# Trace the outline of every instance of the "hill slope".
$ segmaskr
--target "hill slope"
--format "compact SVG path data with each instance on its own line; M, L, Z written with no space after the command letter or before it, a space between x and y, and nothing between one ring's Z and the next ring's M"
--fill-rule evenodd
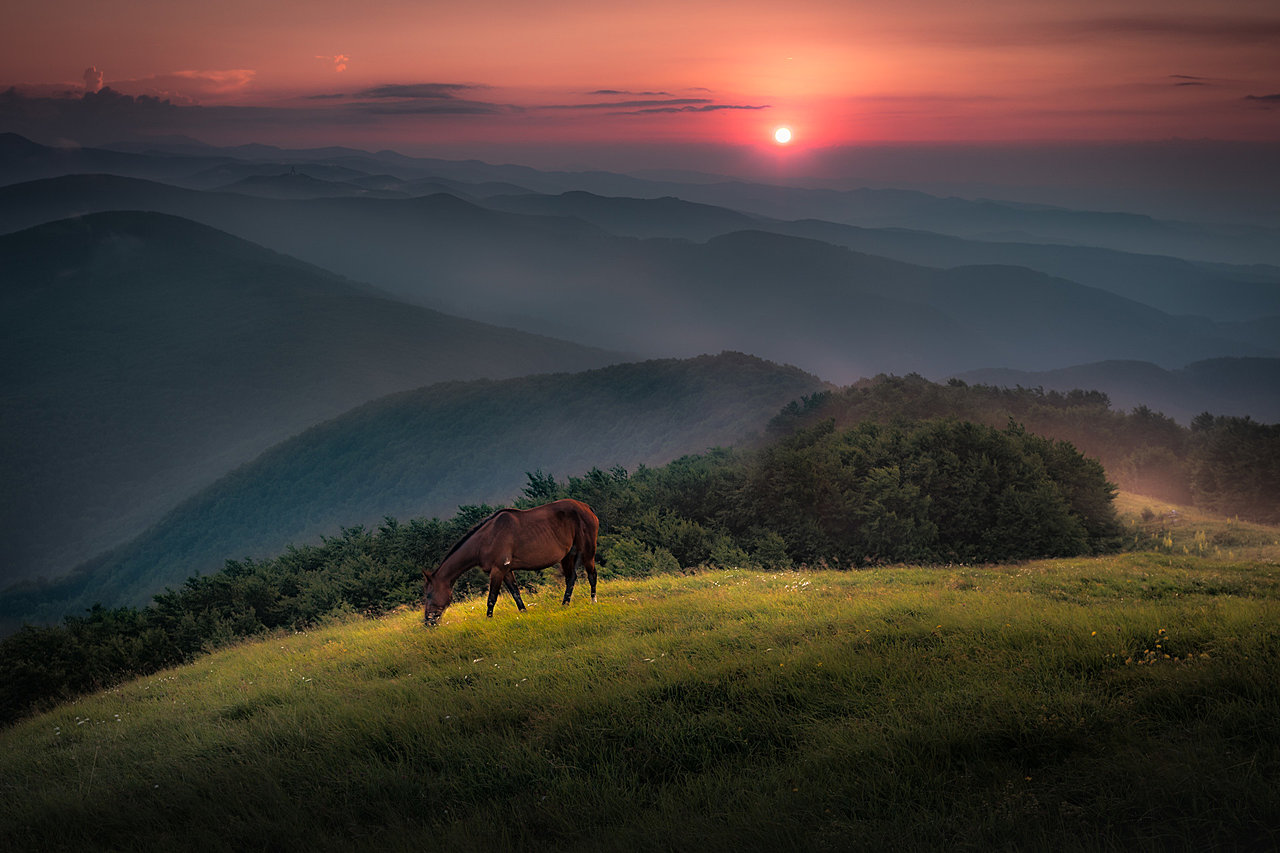
M530 612L517 616L507 600L490 621L477 601L455 604L438 630L424 630L417 612L248 643L57 709L0 732L0 774L9 785L0 833L20 849L160 849L297 850L902 849L1051 849L1070 839L1101 849L1135 849L1159 842L1174 849L1267 849L1274 841L1280 671L1272 633L1279 594L1275 567L1182 555L1131 554L1107 559L1045 561L979 570L888 568L859 572L719 572L631 581L602 577L599 604L558 607L556 587L526 597Z
M43 603L40 621L53 621L93 604L141 604L168 585L176 585L190 575L219 569L227 559L273 554L288 545L338 533L342 525L373 524L390 515L399 518L450 514L458 504L510 501L526 482L525 473L539 469L554 475L581 474L592 466L662 464L678 456L736 442L757 431L784 405L823 386L813 376L746 356L727 354L713 357L619 365L581 373L438 385L386 397L311 429L283 443L183 503L143 536L93 561L56 589L60 597Z
M4 389L0 422L0 561L7 579L62 570L136 534L184 496L293 433L378 396L446 379L509 376L548 370L584 369L616 361L618 356L574 344L489 326L393 301L374 290L195 223L153 213L103 213L0 237L0 265L6 273L0 293L0 381Z

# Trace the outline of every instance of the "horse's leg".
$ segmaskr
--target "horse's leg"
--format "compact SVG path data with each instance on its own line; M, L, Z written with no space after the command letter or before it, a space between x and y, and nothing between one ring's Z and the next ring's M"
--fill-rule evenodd
M489 571L490 579L490 588L487 605L487 616L491 619L496 601L500 592L504 576L508 573L506 569L502 567L495 567Z
M577 555L576 551L571 549L561 561L561 566L565 579L565 592L562 604L567 607L570 603L577 576L576 567L577 559Z
M586 571L590 587L592 604L596 603L596 594L597 572L595 561L595 554L594 543L588 542L580 555L581 561Z
M504 576L503 582L507 589L514 599L518 607L519 611L524 612L526 607L522 599L517 585L514 580L514 573L509 571Z

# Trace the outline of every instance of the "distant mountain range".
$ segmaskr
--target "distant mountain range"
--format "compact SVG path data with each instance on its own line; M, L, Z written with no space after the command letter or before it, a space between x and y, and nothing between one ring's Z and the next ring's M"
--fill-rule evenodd
M620 365L578 373L535 376L499 381L452 382L385 397L311 429L283 443L185 501L142 536L82 567L75 575L49 586L9 592L3 606L4 618L55 619L98 601L112 604L137 603L197 572L219 570L226 559L275 554L288 545L339 533L342 526L379 523L385 516L408 518L452 514L459 503L506 502L518 495L527 473L539 469L558 478L585 474L590 467L657 465L687 453L737 443L762 429L783 405L826 386L814 376L747 356L730 354Z
M0 268L5 272L0 294L0 477L0 560L7 578L67 570L81 561L136 534L183 497L291 434L373 398L445 379L512 376L545 371L581 370L620 360L619 354L461 319L396 301L375 290L190 221L153 213L115 212L88 215L0 237Z
M946 268L971 265L1004 265L1025 267L1099 288L1170 313L1198 315L1217 320L1249 320L1264 316L1280 316L1280 267L1198 263L1178 258L1080 246L970 240L924 231L899 228L865 228L812 219L788 221L748 215L720 207L689 202L672 197L655 199L603 197L581 191L552 196L535 194L486 196L480 203L489 208L529 214L577 217L618 235L642 237L676 237L700 242L735 231L759 230L818 240L862 252L920 265Z
M1258 340L1254 328L1174 316L1103 290L1015 266L970 266L941 270L858 253L830 243L758 230L731 232L703 242L618 236L580 218L497 211L444 194L408 199L338 198L283 200L185 190L158 183L110 176L75 176L0 188L0 230L83 211L119 208L155 210L188 217L351 277L372 282L407 301L594 346L660 356L733 349L800 366L834 381L848 382L880 372L919 372L936 378L985 367L1048 369L1103 359L1144 360L1174 368L1195 360L1227 356L1271 357L1280 353L1273 341Z
M370 175L387 175L409 184L427 178L474 184L507 184L507 193L529 190L553 195L576 190L607 196L654 198L668 196L782 220L816 219L871 228L908 228L979 240L1086 245L1125 251L1236 264L1280 264L1280 231L1262 226L1172 221L1123 212L1089 211L984 199L944 198L917 191L887 189L825 190L730 181L696 182L658 181L605 172L548 172L522 166L408 157L389 151L370 152L341 148L287 150L261 145L220 148L195 144L127 146L128 150L46 148L12 133L0 135L0 184L68 174L99 172L157 179L205 189L226 185L230 180L211 183L194 176L218 167L266 163L349 170ZM311 176L331 181L340 174L332 171ZM384 182L380 189L413 192Z

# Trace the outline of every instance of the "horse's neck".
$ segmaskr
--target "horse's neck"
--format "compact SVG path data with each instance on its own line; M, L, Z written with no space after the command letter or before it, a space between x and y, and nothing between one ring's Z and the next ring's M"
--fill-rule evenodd
M479 564L478 550L472 541L467 541L445 559L436 570L435 575L437 583L445 583L451 588L458 578L469 569Z

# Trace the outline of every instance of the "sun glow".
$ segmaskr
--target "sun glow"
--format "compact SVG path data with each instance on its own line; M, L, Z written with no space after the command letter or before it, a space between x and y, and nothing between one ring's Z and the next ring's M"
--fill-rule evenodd
M788 144L792 138L792 133L790 129L786 127L779 127L774 131L773 136L776 143L783 145Z

